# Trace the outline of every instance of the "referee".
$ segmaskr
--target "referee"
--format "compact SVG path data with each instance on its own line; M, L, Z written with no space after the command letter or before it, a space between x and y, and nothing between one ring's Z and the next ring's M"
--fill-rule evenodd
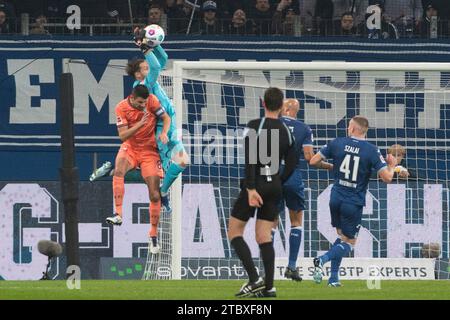
M249 282L243 285L241 289L235 296L240 297L276 297L276 291L273 286L274 274L275 254L271 234L273 223L277 219L279 210L277 206L282 196L282 185L287 179L295 168L297 160L295 145L291 131L278 119L283 103L283 92L277 88L270 88L265 91L263 104L266 115L262 118L250 121L247 125L244 136L245 160L245 177L241 185L241 191L233 207L228 228L228 235L232 245L248 274ZM265 280L260 277L254 264L249 247L243 237L245 227L248 220L256 214L256 240L259 246L265 273ZM281 176L279 169L283 162L285 166Z

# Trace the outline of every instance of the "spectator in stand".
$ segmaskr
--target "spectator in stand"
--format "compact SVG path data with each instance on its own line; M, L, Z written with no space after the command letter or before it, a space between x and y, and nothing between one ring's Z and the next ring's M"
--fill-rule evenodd
M150 24L156 24L161 26L162 24L162 18L163 12L160 6L156 4L155 4L151 6L148 11L148 18L147 23Z
M344 36L355 36L356 34L356 28L354 24L354 20L353 16L351 12L346 12L342 14L340 21L337 21L337 24L335 28L335 35Z
M292 36L297 35L301 35L301 27L298 13L294 9L292 0L281 0L278 4L275 12L273 16L272 29L274 34L283 35L288 35Z
M165 6L166 2L163 0L144 0L143 6L144 10L145 10L148 12L152 6L157 6L161 8L162 8ZM124 1L127 5L128 5L128 1ZM132 4L133 6L133 2L132 0Z
M334 9L334 5L332 0L317 0L316 3L314 16L319 32L320 36L325 36L332 35L333 24L332 22Z
M165 7L164 5L164 10L166 14L167 20L167 32L170 34L174 34L179 33L182 28L182 24L184 23L183 18L185 17L182 9L183 7L184 0L166 0Z
M0 10L4 12L6 21L6 25L1 28L7 28L9 33L12 33L19 32L20 28L20 19L18 19L16 15L16 11L15 7L11 1L1 0L0 1Z
M422 15L422 6L419 0L396 0L394 1L386 1L384 7L386 14L386 20L396 25L400 25L404 23L403 21L413 21L414 19L419 20Z
M32 25L32 29L28 32L31 34L38 35L49 34L48 30L46 29L45 24L47 23L47 19L45 15L41 14L35 19L35 23Z
M296 15L300 15L300 2L298 2L302 0L290 0L289 3L288 9L289 9L293 10ZM276 9L282 0L270 0L269 2L271 6L271 7ZM288 10L286 9L285 9L286 11Z
M384 8L386 21L392 23L397 28L399 35L405 37L412 36L415 29L415 24L420 20L422 13L422 7L420 1L416 0L398 0L394 1L385 1Z
M406 150L405 149L402 145L398 144L394 144L388 148L387 153L393 155L397 160L397 165L395 169L394 170L394 179L417 179L417 175L416 171L409 167L408 166L405 159L406 154Z
M270 5L269 0L256 0L255 5L251 12L250 17L254 22L256 26L256 33L260 35L267 35L272 34L271 28L272 24L273 11Z
M0 0L0 10L2 10L8 18L15 17L16 15L16 9L12 2L10 1L4 0Z
M239 9L234 12L231 22L226 30L226 33L233 35L250 35L254 34L254 29L255 27L252 21L247 19L246 14L242 9Z
M382 4L377 3L381 10L381 29L377 30L369 30L365 21L359 24L358 28L358 34L365 37L372 39L398 39L399 37L397 29L394 24L390 23L391 22L386 21L384 13L384 8ZM372 15L371 13L366 13L366 19Z
M181 0L182 17L182 21L180 27L180 33L185 34L189 33L190 34L198 34L200 30L199 31L199 26L198 7L194 7L194 3L187 1L183 0L182 2ZM190 26L189 28L189 23L191 19L192 16L192 23L191 21Z
M314 19L314 14L313 16L315 5L315 1L309 0L299 0L299 5L300 17L302 24L304 32L304 34L311 35L312 35L313 31L313 27L315 22Z
M2 9L0 9L0 34L8 34L9 32L9 27L6 14L4 10Z
M437 28L436 33L437 37L448 36L448 24L441 21L439 17L437 8L433 4L429 4L425 11L425 17L421 19L418 25L417 31L419 36L423 38L429 38L433 36L432 28L433 26L433 20L436 19L436 26Z
M130 9L127 1L119 0L108 0L107 14L109 19L105 20L112 24L114 23L121 24L116 27L110 27L106 30L107 29L101 30L105 33L128 35L130 32L130 27L128 24L131 22L131 16L133 18L133 25L136 26L140 23L145 24L147 19L143 17L148 10L144 10L143 3L137 2L133 2L131 6L132 13L130 17Z
M443 35L447 35L448 37L448 32L450 16L450 5L448 0L422 0L422 14L421 16L424 20L426 17L426 13L427 9L431 4L438 12L439 20L442 21L441 25L443 29ZM417 19L417 25L419 25L422 19Z
M130 20L130 13L128 3L128 1L118 0L108 0L108 4L107 11L108 16L122 23L129 22ZM134 23L145 18L145 14L148 13L149 8L145 8L143 3L137 2L132 2L131 5L133 20Z
M223 18L227 19L231 19L233 15L236 10L241 9L245 12L249 12L250 7L249 5L249 1L237 0L223 0L221 6L219 2L219 9L220 7L222 11L221 13Z
M367 8L369 5L369 0L361 0L357 1L351 0L333 0L333 19L339 22L343 14L349 12L351 13L354 20L354 24L363 20L365 16Z
M216 2L212 1L205 1L202 6L203 14L203 18L200 23L201 35L216 35L222 33L222 29L221 24L216 15L217 7Z
M46 18L48 18L47 20L51 18L62 18L66 16L66 10L68 5L69 7L69 0L47 0L45 1L44 2L43 11Z

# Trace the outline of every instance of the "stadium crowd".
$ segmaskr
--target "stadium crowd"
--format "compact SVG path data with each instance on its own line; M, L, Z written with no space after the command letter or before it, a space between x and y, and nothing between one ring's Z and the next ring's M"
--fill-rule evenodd
M170 34L217 35L225 34L236 35L278 35L301 36L309 35L330 36L354 36L374 38L393 39L404 37L439 38L449 36L450 4L448 0L196 0L131 0L131 11L127 0L35 0L31 1L13 0L0 0L0 34L54 34L69 33L64 23L70 14L66 12L69 5L78 5L81 10L82 28L71 33L96 35L107 34L126 34L130 32L130 15L134 25L159 24ZM369 32L366 26L366 19L372 15L366 9L373 5L379 6L381 13L381 30L377 33ZM22 19L29 19L25 25ZM29 31L24 33L24 27Z

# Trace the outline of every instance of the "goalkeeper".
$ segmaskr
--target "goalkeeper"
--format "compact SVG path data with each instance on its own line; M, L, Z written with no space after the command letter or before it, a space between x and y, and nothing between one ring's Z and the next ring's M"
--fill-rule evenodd
M126 69L127 74L133 77L135 80L133 87L142 84L148 88L151 94L156 96L164 109L171 119L171 125L168 134L169 142L165 144L157 138L158 149L165 174L160 190L161 194L161 204L165 207L166 211L171 212L168 196L168 191L170 187L176 179L184 170L189 162L189 157L186 152L177 131L175 108L165 92L158 82L158 78L161 71L167 64L168 56L164 50L160 45L151 48L151 42L144 40L145 31L137 28L135 31L134 38L136 45L140 48L146 59L133 59L128 62ZM107 162L99 169L92 174L90 180L93 181L109 173L112 169L111 165ZM156 130L156 137L158 137L163 129L163 122L158 120ZM125 177L134 180L136 174L130 173Z

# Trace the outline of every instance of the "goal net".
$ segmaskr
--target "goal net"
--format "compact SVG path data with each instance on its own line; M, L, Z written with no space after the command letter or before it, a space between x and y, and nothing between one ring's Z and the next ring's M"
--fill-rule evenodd
M227 234L227 224L233 204L240 190L240 181L243 175L242 131L247 122L263 115L262 100L265 89L273 85L284 90L286 97L298 99L301 107L297 117L313 128L315 152L333 138L345 136L348 122L354 115L361 114L369 119L370 127L367 137L369 141L377 145L385 157L390 147L399 156L403 154L402 168L408 172L389 185L379 182L374 175L370 182L363 216L362 227L352 257L389 259L429 257L424 254L424 246L436 248L434 257L449 258L449 179L450 64L400 63L289 62L187 62L175 61L173 68L161 76L161 82L172 97L177 110L177 120L191 163L172 190L172 204L175 211L160 232L169 234L164 250L168 256L164 260L171 265L171 277L177 279L237 279L247 276L231 247ZM314 257L329 249L337 236L331 226L328 205L332 181L330 173L310 167L303 161L301 170L305 185L306 207L304 213L303 238L299 255L299 265L308 266ZM287 212L280 212L280 223L273 240L277 259L276 274L281 275L288 261L290 223ZM262 267L254 232L254 219L244 233L258 267ZM157 279L157 267L148 278ZM301 272L307 279L309 271L306 266Z

